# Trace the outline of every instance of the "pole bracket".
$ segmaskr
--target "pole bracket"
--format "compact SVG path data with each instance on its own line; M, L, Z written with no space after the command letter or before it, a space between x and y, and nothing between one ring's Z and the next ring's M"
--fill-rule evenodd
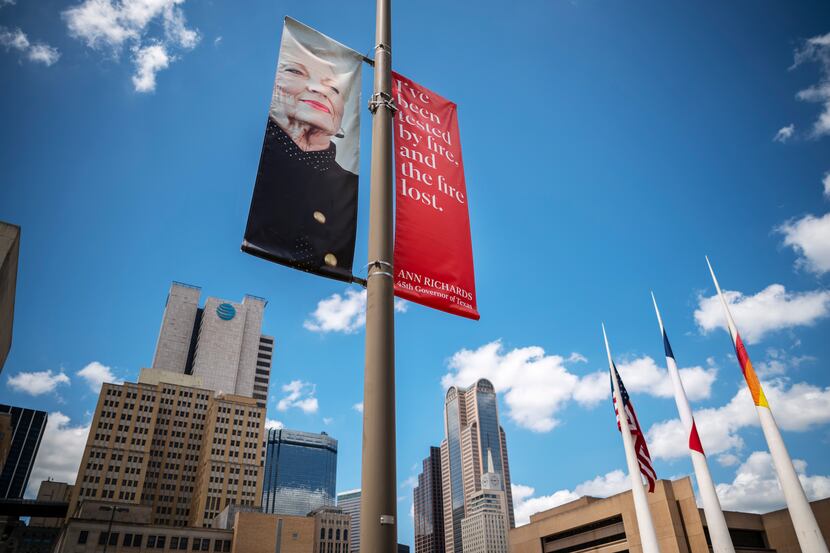
M385 43L381 42L382 43L378 43L375 47L375 51L379 50L383 50L384 51L389 55L391 56L391 46Z
M367 276L367 280L373 276L378 275L394 278L393 272L393 265L386 261L379 260L375 260L367 264L366 267L370 271ZM379 269L371 273L371 267L372 268ZM387 270L381 270L383 269L389 269Z
M378 108L382 106L387 108L393 116L398 110L395 100L390 94L383 92L378 92L373 94L368 104L368 109L374 115Z

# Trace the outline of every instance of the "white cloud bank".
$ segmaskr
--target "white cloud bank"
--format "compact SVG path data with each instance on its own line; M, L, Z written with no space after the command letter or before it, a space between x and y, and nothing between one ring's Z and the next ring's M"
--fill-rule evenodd
M47 424L30 478L26 497L35 497L41 481L51 478L56 481L66 482L70 484L74 484L90 428L89 425L83 426L71 426L69 417L60 412L53 412L48 415Z
M273 419L266 419L266 423L265 426L266 430L275 429L280 429L284 428L284 424L281 421Z
M280 387L286 395L278 401L277 408L279 411L284 412L292 408L297 408L307 414L316 413L319 407L318 401L315 396L316 390L316 386L311 383L298 380L294 380Z
M830 33L810 38L794 53L794 62L790 69L794 69L803 64L811 62L817 63L820 68L820 75L818 83L798 92L796 96L799 100L818 103L822 105L822 110L818 118L813 124L812 135L816 139L830 133Z
M581 362L585 358L573 352L568 358L548 353L538 345L505 351L501 342L497 340L473 350L463 349L455 353L448 362L450 371L442 377L442 384L445 389L453 385L467 387L482 377L490 380L498 392L502 393L508 410L508 417L519 426L537 432L548 432L560 424L556 414L571 400L585 407L593 407L610 396L610 382L608 372L603 370L580 376L570 371L566 365L570 362ZM652 358L645 356L617 365L629 391L664 397L672 397L671 383L666 369L659 367ZM690 397L694 399L709 397L711 387L716 375L716 368L693 367L680 369Z
M51 369L46 371L22 372L8 378L7 385L15 391L25 393L34 396L36 396L55 391L59 385L70 384L70 379L62 372L57 372L53 373Z
M124 381L115 376L110 367L104 365L97 361L93 361L80 370L76 374L85 380L93 392L99 392L104 382L119 384Z
M760 342L767 334L780 330L802 326L810 326L830 314L830 291L822 290L803 292L788 292L782 284L772 284L754 295L745 295L741 292L724 290L724 295L743 339L746 343L753 344ZM723 308L717 295L706 297L700 295L694 315L697 324L702 332L707 333L718 328L726 330L726 321Z
M734 480L730 483L717 484L717 493L723 509L747 512L764 513L783 508L785 504L782 492L774 470L770 454L764 451L756 451L751 454L737 470ZM793 463L805 492L810 501L830 496L830 477L806 474L807 463L802 460L795 459Z
M788 386L784 380L762 381L763 388L781 430L802 432L830 422L830 387L823 388L802 382ZM758 417L747 386L741 384L739 390L727 404L720 407L698 410L695 414L696 425L705 451L711 456L742 449L745 444L739 433L742 428L759 426ZM688 437L678 418L653 424L647 432L647 442L653 458L666 459L682 458L688 455Z
M304 328L313 332L325 333L332 332L339 332L348 334L355 333L365 325L366 319L365 313L366 309L367 294L366 290L347 289L343 295L336 293L319 301L315 310L304 323ZM394 305L395 311L402 313L406 312L408 308L408 303L396 298Z
M56 63L59 59L61 54L57 49L42 42L31 43L26 35L20 28L8 29L0 25L0 43L7 51L14 50L20 52L24 57L30 61L43 64L48 67Z
M548 495L534 496L535 491L533 487L512 483L511 488L514 504L514 509L517 527L528 523L531 515L550 509L577 499L583 496L589 496L602 498L617 494L630 489L630 479L622 470L615 470L602 476L598 476L592 480L586 481L578 485L572 490L565 489L556 491Z
M118 58L125 45L129 45L135 67L135 73L132 78L135 90L142 93L153 92L156 87L156 75L177 59L170 51L174 49L184 51L194 49L200 40L199 31L187 28L184 12L181 7L186 0L85 0L79 4L69 8L62 13L70 35L84 42L91 49L107 49L113 57ZM160 26L163 32L150 33Z

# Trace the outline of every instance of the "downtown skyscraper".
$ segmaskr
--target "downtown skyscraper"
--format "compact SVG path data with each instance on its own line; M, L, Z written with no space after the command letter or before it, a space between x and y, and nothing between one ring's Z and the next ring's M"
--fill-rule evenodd
M414 540L414 547L415 553L445 553L445 544L441 460L440 448L432 446L428 457L423 460L423 470L418 476L418 483L413 490Z
M83 501L101 500L151 508L150 520L156 525L169 526L212 527L214 517L231 504L252 508L260 508L264 460L265 409L274 339L260 334L266 300L247 295L240 304L208 297L203 308L199 307L200 288L173 282L166 303L152 368L142 369L137 383L103 384L70 501L70 517Z
M207 298L203 307L199 307L201 288L174 282L170 288L151 368L199 377L202 387L217 392L255 398L264 407L267 396L274 345L273 337L262 335L261 330L267 300L247 294L239 303L212 297Z
M444 410L445 438L441 445L441 461L445 548L447 553L462 553L462 521L470 514L471 500L476 493L482 491L482 476L489 472L498 476L499 483L505 495L507 524L510 528L515 527L505 433L499 422L496 392L491 382L485 379L481 379L468 388L453 386L447 391ZM492 468L486 466L489 455L493 456Z
M324 433L318 434L293 430L272 428L267 431L266 452L262 498L262 510L267 513L303 516L314 510L325 507L335 507L337 454L337 440Z

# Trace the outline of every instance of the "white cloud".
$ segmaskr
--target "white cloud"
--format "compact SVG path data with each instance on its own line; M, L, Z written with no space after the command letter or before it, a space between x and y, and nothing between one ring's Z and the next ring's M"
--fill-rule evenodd
M169 56L164 46L160 44L154 44L141 48L137 48L133 50L133 58L136 69L135 73L132 78L133 84L137 92L151 92L155 91L156 85L156 74L160 71L167 68L172 60Z
M576 486L573 491L565 489L556 491L549 495L534 497L535 488L519 484L512 484L511 488L514 504L514 509L517 527L528 523L531 515L550 509L577 499L584 496L588 496L604 498L630 489L630 479L622 470L615 470L602 476L598 476L592 480L586 481Z
M359 291L352 289L346 289L344 296L336 293L327 298L319 301L316 309L311 315L311 319L304 321L304 327L310 331L323 333L334 332L354 333L365 324L366 290Z
M784 375L791 369L797 369L802 363L810 361L816 361L814 357L805 355L801 356L795 356L782 349L769 348L765 351L767 355L766 359L753 365L760 378Z
M47 424L30 478L26 497L35 497L41 481L50 478L57 481L73 484L75 480L90 429L89 425L83 426L71 426L69 417L59 412L53 412L48 415Z
M30 44L26 35L22 30L18 28L13 30L10 30L4 27L0 27L0 42L7 50L14 49L22 52L29 48Z
M113 57L118 58L124 46L129 43L137 73L132 78L136 92L151 92L155 90L157 73L177 59L168 52L174 47L184 50L193 49L201 39L198 31L187 27L184 12L180 6L186 0L86 0L66 10L62 14L71 36L85 42L88 47L95 49L108 49ZM164 35L150 33L158 26L153 22L160 22Z
M364 411L364 403L362 402L358 402L360 403L355 403L352 407L356 412L363 413Z
M784 235L784 243L800 255L796 263L798 267L802 267L816 274L821 275L830 271L830 212L820 217L809 214L799 219L789 221L777 227L776 231ZM830 178L825 179L830 183Z
M0 0L0 8L1 8L6 5L15 5L17 1L13 0Z
M334 423L334 419L330 417L325 417L321 420L324 424L325 425L330 425L333 421Z
M278 402L277 407L279 411L284 412L291 408L297 408L307 414L316 413L319 407L318 400L315 396L316 388L314 384L298 380L294 380L280 387L286 395Z
M775 472L770 453L763 451L756 451L751 454L737 470L734 480L730 483L717 484L717 493L724 509L748 512L764 513L782 508L785 504L782 491ZM817 475L807 475L806 470L807 465L804 461L796 459L793 463L805 492L809 500L821 499L830 496L830 477Z
M335 293L328 297L319 301L315 310L305 322L303 326L310 331L324 333L333 332L354 333L365 325L365 318L367 291L363 290L347 289L343 295ZM404 313L408 310L408 302L395 298L394 303L395 312Z
M830 313L830 291L820 290L805 292L787 292L782 284L772 284L754 295L749 296L737 291L727 291L723 292L737 326L745 343L753 344L761 341L766 334L779 330L801 326L809 326ZM694 316L699 327L705 334L717 328L726 329L726 321L723 308L717 295L706 297L700 296Z
M790 139L794 135L795 125L791 124L778 130L776 134L773 139L775 142L779 142L783 143Z
M223 37L221 36L217 36L214 40L214 46L216 46L218 47L221 43L223 39Z
M822 111L813 126L812 135L817 138L830 133L830 33L808 39L800 49L795 52L793 66L789 69L793 69L807 62L815 62L819 64L820 70L819 83L798 92L796 97L800 100L818 103L822 105Z
M107 382L119 384L124 381L116 377L113 373L110 367L104 365L94 360L75 374L83 378L94 392L99 392L103 383Z
M487 378L504 397L510 419L520 426L538 432L549 432L560 422L555 415L571 400L590 408L611 397L608 371L602 370L580 376L569 371L564 364L577 360L572 353L569 358L546 354L543 348L536 346L517 348L506 352L498 339L473 351L463 349L455 353L448 363L450 371L442 377L442 385L446 388L452 385L469 386L480 378ZM653 359L648 356L617 364L627 388L631 391L662 397L673 397L672 385L666 369L658 367ZM690 399L699 399L709 397L711 386L716 376L716 368L691 367L680 369Z
M284 428L284 424L281 421L273 419L266 419L266 423L265 426L266 430L275 429L280 429Z
M822 182L824 195L829 198L830 198L830 171L829 171L824 174Z
M740 463L740 459L737 455L729 453L725 453L718 456L717 460L720 465L725 467L734 466Z
M12 49L23 53L30 61L44 64L48 67L57 62L60 57L59 50L41 42L31 43L26 35L21 29L17 28L13 30L0 26L0 45L4 46L7 51Z
M26 372L21 372L13 376L9 377L7 383L13 390L35 396L55 391L58 386L62 384L70 384L70 379L62 372L57 372L53 373L50 369L46 371Z
M672 381L667 369L658 366L650 356L645 356L616 364L628 392L646 393L657 397L668 398L674 397L674 390ZM705 368L698 366L687 368L680 368L679 371L687 397L692 401L709 398L711 391L711 387L716 378L717 369L713 367Z
M802 432L830 422L830 387L822 388L801 382L790 386L783 380L762 381L763 389L781 430ZM747 387L741 383L739 390L727 404L719 407L698 410L695 414L696 425L705 451L710 456L743 448L744 442L739 433L743 428L759 426L758 417ZM647 442L653 458L672 459L684 457L688 454L688 438L678 418L653 424L647 432Z

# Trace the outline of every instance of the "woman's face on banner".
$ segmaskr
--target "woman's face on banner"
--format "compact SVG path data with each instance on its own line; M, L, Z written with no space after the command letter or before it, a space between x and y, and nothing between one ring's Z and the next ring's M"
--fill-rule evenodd
M333 65L315 57L301 55L292 48L285 48L281 54L276 81L277 93L274 98L277 110L292 123L306 124L317 128L329 135L336 135L341 125L345 101L345 92Z

